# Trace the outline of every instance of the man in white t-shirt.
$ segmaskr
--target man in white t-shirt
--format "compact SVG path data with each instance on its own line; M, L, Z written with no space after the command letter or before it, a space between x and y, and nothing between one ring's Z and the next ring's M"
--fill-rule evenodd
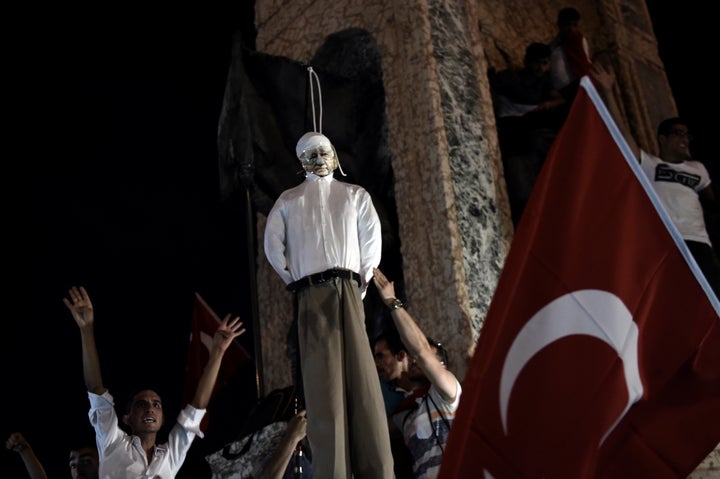
M691 137L687 123L678 117L668 118L660 123L657 130L659 156L655 156L639 148L624 122L612 93L614 74L610 69L600 63L596 63L593 67L592 73L595 85L603 96L608 109L651 183L667 212L714 292L720 298L720 262L711 242L706 226L704 205L717 206L708 171L702 163L692 159L689 146Z

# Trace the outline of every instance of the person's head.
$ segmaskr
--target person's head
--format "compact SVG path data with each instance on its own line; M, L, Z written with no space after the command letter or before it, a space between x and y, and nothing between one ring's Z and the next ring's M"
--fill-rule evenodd
M130 428L132 433L136 435L140 435L150 433L157 433L163 425L164 417L162 401L158 393L152 390L147 389L140 391L131 397L126 406L125 413L122 418L124 423Z
M524 63L525 67L531 71L536 76L540 77L547 74L550 69L550 62L551 50L549 46L543 43L533 42L527 46L525 50Z
M70 472L73 479L98 479L99 475L99 458L97 448L94 446L88 446L70 450L69 463Z
M376 338L374 346L374 358L377 371L381 381L388 382L399 379L403 372L407 371L409 366L409 356L399 336L396 331L392 330L385 332Z
M561 33L566 32L574 31L579 29L579 24L581 16L578 10L572 7L566 7L559 10L556 23L558 28Z
M323 177L328 175L337 168L339 164L335 148L327 137L317 132L307 132L299 140L296 146L296 155L301 162L304 170L308 173Z
M657 137L660 150L660 156L664 161L673 162L680 162L692 159L689 145L692 138L687 123L682 119L678 117L664 119L659 125L657 131Z

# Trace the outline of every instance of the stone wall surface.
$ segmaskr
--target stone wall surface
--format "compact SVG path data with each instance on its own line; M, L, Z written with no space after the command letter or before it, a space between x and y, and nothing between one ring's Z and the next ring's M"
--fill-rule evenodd
M529 0L426 0L422 1L378 0L256 0L257 50L308 63L327 35L353 27L371 32L381 51L390 145L392 150L397 208L408 308L425 332L446 342L456 374L462 381L512 238L512 231L486 71L521 64L525 46L534 41L548 42L555 35L557 10L570 5L581 11L581 24L594 54L608 53L617 77L616 94L638 143L646 150L656 152L654 128L661 119L677 112L659 54L647 9L643 0L549 1L541 3ZM258 258L259 307L262 324L264 376L267 391L293 382L284 353L284 340L292 313L289 296L260 251ZM694 479L719 478L717 449L690 477ZM258 218L260 245L264 219Z

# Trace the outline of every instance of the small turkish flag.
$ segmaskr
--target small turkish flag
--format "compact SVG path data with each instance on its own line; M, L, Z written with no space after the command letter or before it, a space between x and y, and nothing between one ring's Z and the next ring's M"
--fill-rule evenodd
M184 394L184 404L190 403L195 394L198 383L209 357L209 351L212 346L214 334L221 323L220 319L199 294L195 292L195 298L190 339L188 350ZM238 368L251 358L246 351L237 341L233 341L230 347L226 350L213 391L213 395L228 383ZM208 420L207 412L201 424L201 430L206 431Z

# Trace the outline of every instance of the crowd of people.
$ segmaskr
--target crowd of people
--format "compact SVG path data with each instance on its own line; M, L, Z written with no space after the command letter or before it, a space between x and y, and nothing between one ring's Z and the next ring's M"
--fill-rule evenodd
M517 227L537 176L541 169L550 147L565 119L579 86L580 79L589 73L592 65L589 43L579 27L581 17L579 11L571 6L559 10L556 23L557 35L547 42L532 42L526 46L522 67L518 68L511 66L501 71L489 70L488 74L508 195L513 223Z
M322 132L311 131L300 137L295 150L305 174L305 181L280 195L268 217L264 243L267 259L294 296L302 391L306 406L285 423L282 434L268 447L251 476L272 479L297 477L432 478L437 477L450 431L462 394L462 384L450 369L449 356L442 343L426 335L398 297L393 283L379 268L381 248L380 222L369 195L362 187L333 179L335 169L341 169L335 146ZM658 126L659 157L640 149L627 128L613 95L614 75L609 65L591 61L587 41L578 29L579 13L571 7L558 12L558 36L547 43L533 42L526 47L523 68L492 73L490 81L514 220L517 224L549 145L561 125L583 75L590 76L715 294L720 295L720 265L704 221L708 208L718 210L707 169L689 154L690 126L680 118L668 118ZM104 384L94 332L95 316L91 297L83 286L71 288L63 300L80 332L83 374L89 401L89 420L95 434L95 444L68 451L70 475L75 479L147 477L170 478L177 476L196 437L203 438L200 423L206 411L226 348L246 330L238 317L225 316L212 338L209 357L193 398L180 412L165 439L158 434L166 419L161 396L152 389L139 389L121 410ZM372 282L388 311L387 327L378 337L368 338L362 302ZM13 432L5 446L19 455L31 479L47 479L45 469L22 432ZM312 462L297 462L301 450Z
M720 263L708 224L720 224L720 214L708 171L704 164L692 158L690 148L690 125L680 117L666 118L657 126L658 157L640 149L622 115L613 94L614 74L606 54L593 56L587 39L580 29L581 12L571 6L559 10L556 23L558 33L548 43L534 42L526 47L523 68L508 68L498 72L488 71L512 221L517 226L550 147L561 127L578 90L581 77L589 76L602 96L616 123L680 233L694 259L716 295L720 289Z

